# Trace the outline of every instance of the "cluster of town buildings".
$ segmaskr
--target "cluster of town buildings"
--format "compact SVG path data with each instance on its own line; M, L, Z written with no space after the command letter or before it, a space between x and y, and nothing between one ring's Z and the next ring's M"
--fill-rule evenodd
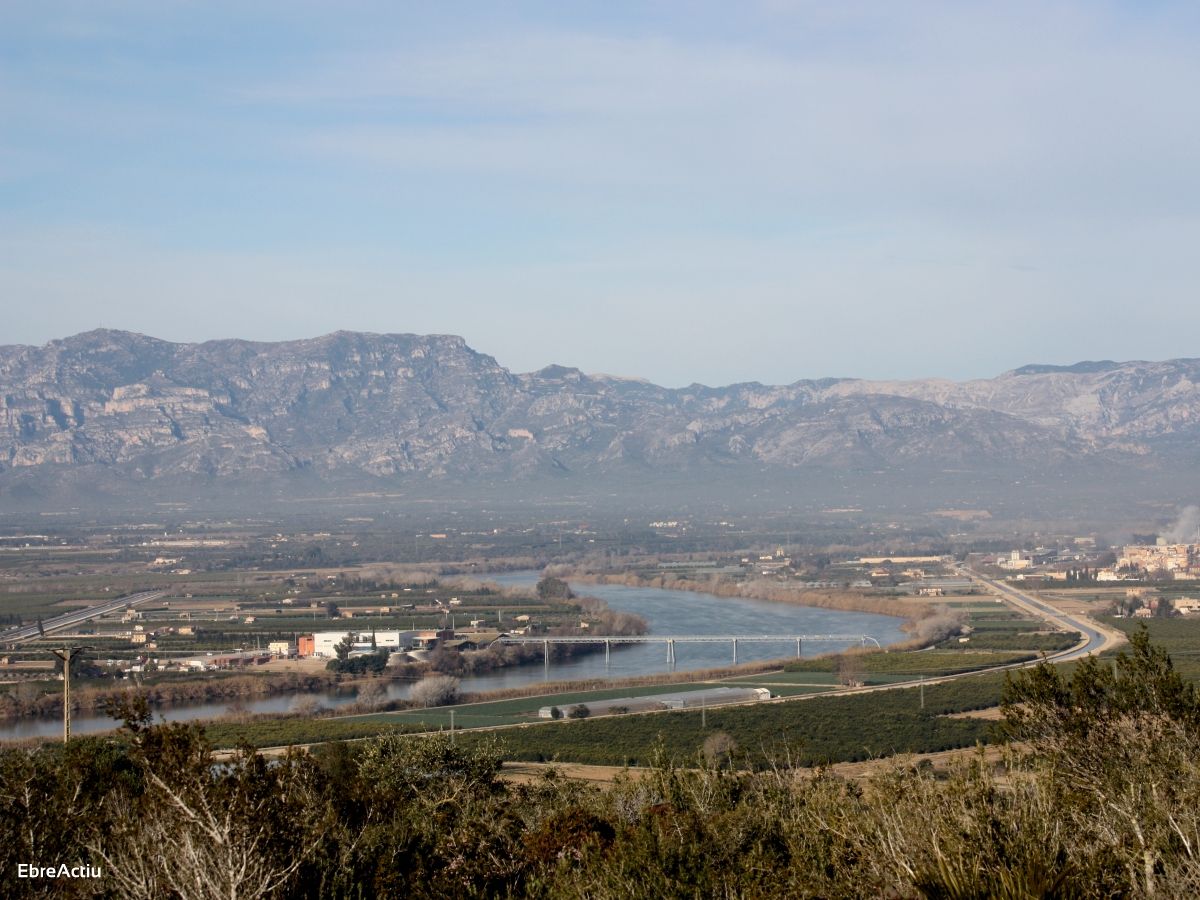
M1177 543L1160 537L1155 544L1132 544L1121 547L1112 564L1089 570L1089 577L1098 583L1138 580L1148 577L1168 577L1177 580L1200 579L1200 543ZM1074 550L1039 549L1032 551L1014 550L996 560L997 566L1006 570L1034 574L1041 578L1053 580L1068 580L1072 572L1078 572L1081 556Z
M1172 598L1148 593L1144 588L1126 590L1125 601L1118 601L1115 615L1119 618L1127 615L1134 618L1151 618L1177 616L1191 617L1200 614L1200 598L1186 597L1176 597Z
M1170 573L1180 579L1200 578L1200 544L1170 543L1161 537L1155 545L1129 545L1124 547L1116 562L1116 571L1120 570Z

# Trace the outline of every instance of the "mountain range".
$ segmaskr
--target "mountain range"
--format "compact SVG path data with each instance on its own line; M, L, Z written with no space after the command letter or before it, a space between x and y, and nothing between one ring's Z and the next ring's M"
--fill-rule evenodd
M0 496L43 490L51 483L112 485L247 483L265 478L373 484L506 482L520 484L689 472L708 481L750 470L760 473L884 471L1066 471L1094 462L1131 476L1197 468L1200 429L1200 359L1081 363L1070 366L1028 365L988 379L883 381L835 378L772 386L755 383L665 388L638 379L589 374L557 364L532 373L513 373L457 336L340 332L308 340L267 343L233 340L175 344L131 332L96 330L39 346L0 346Z

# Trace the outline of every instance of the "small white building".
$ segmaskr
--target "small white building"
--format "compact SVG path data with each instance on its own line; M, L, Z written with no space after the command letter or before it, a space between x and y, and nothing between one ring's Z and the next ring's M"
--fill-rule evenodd
M1032 558L1025 554L1019 550L1012 550L1008 556L998 558L997 565L1002 568L1010 570L1018 570L1031 568L1033 564Z

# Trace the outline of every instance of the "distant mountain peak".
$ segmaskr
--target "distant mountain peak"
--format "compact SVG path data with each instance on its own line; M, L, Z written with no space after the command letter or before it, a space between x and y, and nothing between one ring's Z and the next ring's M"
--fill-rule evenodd
M551 364L544 367L533 374L545 379L570 379L577 380L581 378L586 377L580 369L573 367L568 367L557 364Z

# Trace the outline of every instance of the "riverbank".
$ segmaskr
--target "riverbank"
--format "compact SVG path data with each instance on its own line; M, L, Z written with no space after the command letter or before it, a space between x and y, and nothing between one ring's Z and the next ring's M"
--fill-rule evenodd
M469 678L492 674L511 669L542 667L544 655L541 645L500 645L478 650L440 652L428 660L405 662L387 667L377 675L335 673L323 670L328 661L321 660L321 670L308 672L264 671L243 675L212 675L174 679L170 675L156 683L110 682L104 687L81 686L73 681L72 710L75 715L102 715L109 703L139 693L153 709L182 705L226 702L235 707L244 701L290 694L316 694L334 691L353 693L357 698L344 704L345 710L362 712L374 707L362 705L384 703L383 709L405 709L404 700L379 698L392 683L413 684L428 675L438 674ZM62 714L62 682L50 682L48 687L27 686L37 694L14 690L0 692L0 722L60 718ZM557 663L603 652L603 645L552 645L552 660ZM309 707L305 715L318 715L322 710ZM564 629L551 629L550 635L562 634Z
M719 597L756 600L806 607L892 616L906 621L901 629L914 635L912 640L891 645L892 650L917 649L945 636L942 624L951 625L949 619L944 623L934 621L945 614L936 605L924 601L874 597L850 591L813 590L764 579L756 579L736 582L717 578L699 581L668 574L650 578L630 572L614 573L598 573L566 566L549 566L544 574L579 583L660 589L704 593Z
M356 721L361 725L365 716L374 722L377 716L421 709L421 705L407 700L385 700L368 695L360 700L338 708L314 708L301 712L250 714L233 710L223 715L195 721L201 727L211 730L215 745L229 747L243 741L266 746L286 733L300 743L316 739L315 734L331 740L368 736L386 728L366 727L360 735L350 726ZM463 693L457 703L440 709L460 709L499 701L538 697L552 698L558 695L592 691L690 684L780 671L781 659L684 672L637 676L615 679L593 679L544 682L523 687ZM31 747L60 740L57 734L2 741L5 747ZM340 683L344 687L383 683L386 679L359 680ZM121 724L114 720L108 732L117 731Z
M141 685L128 681L118 686L99 688L74 686L71 696L73 713L100 713L112 702L136 693L144 696L151 707L179 704L231 701L289 693L314 692L350 686L351 682L330 674L273 673L257 675L240 675L171 681ZM25 718L58 717L62 715L62 690L54 690L27 698L14 690L0 694L0 722Z
M104 687L80 685L74 678L70 704L75 715L101 715L111 703L137 693L154 709L174 706L225 702L233 706L249 700L292 694L317 694L335 691L375 697L393 683L414 683L428 675L439 674L463 677L486 675L511 668L542 666L543 647L531 645L495 646L475 651L445 651L428 660L405 662L387 667L381 674L337 673L324 669L329 660L320 660L320 669L301 672L273 670L246 674L205 675L200 677L158 676L163 680L149 683L126 680L117 682L107 679ZM60 681L28 686L30 692L19 690L0 691L0 723L62 717L62 690ZM601 645L554 646L551 653L555 662L604 651ZM402 701L388 700L392 708L404 708ZM352 700L345 706L352 710L358 703ZM309 709L306 714L317 714L317 709Z

